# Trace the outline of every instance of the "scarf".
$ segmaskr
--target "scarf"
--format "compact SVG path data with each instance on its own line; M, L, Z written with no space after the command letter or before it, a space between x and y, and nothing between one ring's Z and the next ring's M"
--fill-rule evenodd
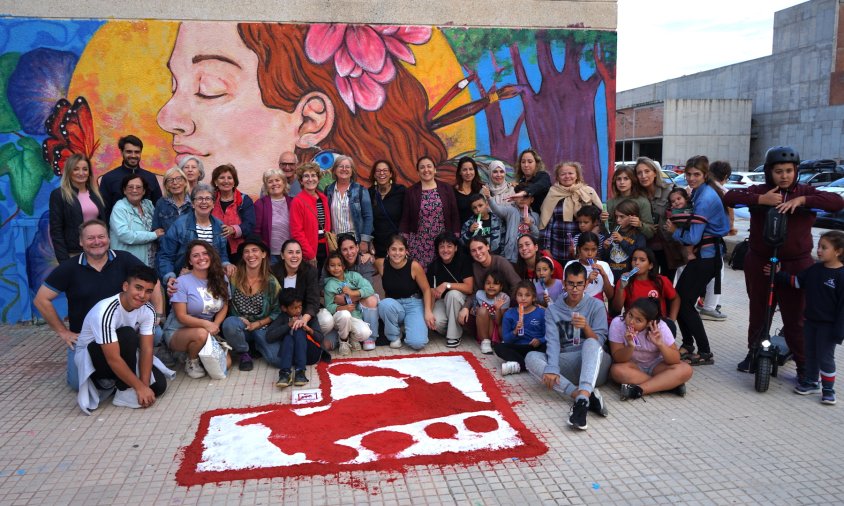
M563 200L563 219L568 222L573 221L576 213L584 203L591 203L595 194L594 189L583 183L576 183L570 187L566 188L557 182L549 190L541 206L540 221L539 228L544 230L550 221L554 211L560 200Z
M490 181L488 187L490 191L490 198L500 205L507 204L506 198L515 193L515 191L511 185L505 181L505 182L500 185L496 185Z

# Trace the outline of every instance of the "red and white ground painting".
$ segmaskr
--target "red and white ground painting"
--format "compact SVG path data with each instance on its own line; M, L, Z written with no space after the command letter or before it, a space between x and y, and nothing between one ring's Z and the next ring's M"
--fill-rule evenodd
M520 421L488 371L469 353L444 353L440 354L338 360L317 366L323 396L319 403L292 405L286 404L210 411L202 414L196 438L184 451L184 458L175 478L183 486L225 481L277 477L337 474L344 471L367 470L401 471L412 464L469 465L482 461L535 457L548 450Z

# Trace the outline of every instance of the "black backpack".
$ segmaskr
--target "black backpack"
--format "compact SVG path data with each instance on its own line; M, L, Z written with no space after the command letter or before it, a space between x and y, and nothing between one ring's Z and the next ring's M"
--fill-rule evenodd
M749 239L745 239L745 240L735 246L729 258L728 264L735 270L743 270L744 263L745 257L748 251L749 247Z

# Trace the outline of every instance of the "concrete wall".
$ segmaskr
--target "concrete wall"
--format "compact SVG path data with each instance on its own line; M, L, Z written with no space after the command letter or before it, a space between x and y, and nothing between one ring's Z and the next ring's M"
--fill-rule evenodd
M747 147L750 141L752 100L692 100L688 99L674 100L665 100L663 124L663 164L683 165L688 158L697 154L705 154L712 160L722 160L729 161L735 171L746 171L748 167L748 154Z
M836 34L844 0L814 0L777 12L775 16L773 55L621 92L617 97L617 111L639 104L672 99L752 99L753 138L748 146L750 167L761 163L767 148L772 145L791 144L799 150L803 158L844 158L844 105L830 105L830 78L835 65Z
M516 2L505 0L458 1L450 0L318 0L304 1L208 0L201 2L154 0L127 1L91 0L69 4L52 0L23 1L17 0L1 0L0 13L13 16L56 18L91 18L260 21L369 23L522 27L591 28L615 31L617 18L617 0L520 0Z

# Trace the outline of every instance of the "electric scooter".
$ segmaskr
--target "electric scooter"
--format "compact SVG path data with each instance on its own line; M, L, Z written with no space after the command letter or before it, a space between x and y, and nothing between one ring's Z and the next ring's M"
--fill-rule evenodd
M755 344L751 350L751 366L755 372L755 390L761 393L767 391L769 387L770 377L776 377L780 366L785 364L792 356L784 338L780 335L770 336L770 328L775 306L774 295L776 274L779 266L777 255L778 248L785 242L787 227L787 214L781 213L775 208L770 208L767 213L763 237L766 243L773 248L773 254L770 260L770 266L768 296L764 325Z

